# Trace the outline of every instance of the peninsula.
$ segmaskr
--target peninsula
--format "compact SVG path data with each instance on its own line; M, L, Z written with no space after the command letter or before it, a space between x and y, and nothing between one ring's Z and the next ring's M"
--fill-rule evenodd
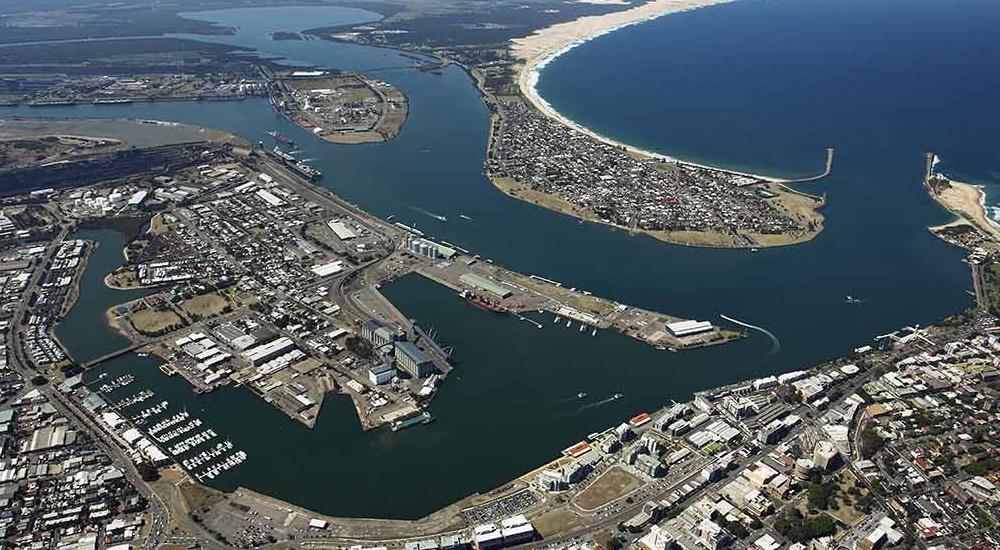
M602 136L560 115L535 90L539 72L551 59L587 39L621 27L671 13L722 3L717 0L655 0L634 6L603 3L587 6L594 11L569 20L558 20L525 36L510 29L504 42L485 42L473 35L450 36L448 41L416 31L445 24L434 15L418 14L410 18L397 17L333 32L320 29L309 32L329 39L398 47L435 56L462 65L474 78L493 117L485 170L493 184L507 195L584 220L606 224L671 243L696 246L752 249L801 243L812 239L823 229L824 217L818 212L827 199L792 189L789 184L820 179L832 171L833 151L828 149L825 166L816 176L799 180L787 180L706 166L639 149Z

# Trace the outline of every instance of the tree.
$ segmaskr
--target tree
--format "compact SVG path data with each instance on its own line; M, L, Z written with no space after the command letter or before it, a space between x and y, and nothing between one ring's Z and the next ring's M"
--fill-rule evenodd
M871 427L866 427L861 433L861 453L864 458L870 459L878 453L884 447L885 443L884 439Z
M143 480L147 482L157 481L160 477L158 468L154 465L148 462L142 462L137 465L137 468Z

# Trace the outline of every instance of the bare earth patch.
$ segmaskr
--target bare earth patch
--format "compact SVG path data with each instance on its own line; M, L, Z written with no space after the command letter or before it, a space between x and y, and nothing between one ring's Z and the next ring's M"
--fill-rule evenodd
M618 466L609 469L587 488L577 495L575 502L582 510L594 510L616 499L626 495L639 488L643 484L641 480Z

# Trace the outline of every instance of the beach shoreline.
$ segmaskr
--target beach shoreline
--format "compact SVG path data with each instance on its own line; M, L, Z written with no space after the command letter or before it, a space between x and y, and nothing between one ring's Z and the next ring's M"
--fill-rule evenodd
M573 21L558 24L538 30L527 37L511 40L511 53L519 62L515 76L517 85L525 99L542 114L595 139L641 157L757 179L771 183L788 183L788 179L733 170L684 160L631 145L600 134L572 120L555 109L538 93L537 84L542 70L553 60L576 47L593 39L629 26L672 14L731 2L736 0L653 0L647 3L629 9L602 15L582 17Z
M1000 225L989 216L986 204L986 193L983 186L966 183L951 179L943 174L935 173L934 176L945 181L947 186L935 193L931 193L932 197L947 210L956 216L955 220L947 224L932 227L931 230L940 229L956 223L965 222L995 240L1000 241Z

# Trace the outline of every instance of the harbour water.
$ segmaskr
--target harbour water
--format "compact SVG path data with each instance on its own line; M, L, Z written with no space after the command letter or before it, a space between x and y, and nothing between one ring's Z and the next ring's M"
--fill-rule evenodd
M807 366L846 353L877 335L906 324L931 322L969 305L969 276L960 251L937 240L924 228L949 219L921 190L922 152L934 147L949 168L980 180L989 178L999 110L986 98L999 76L970 61L965 52L974 46L985 52L979 59L997 59L1000 38L983 31L997 10L987 2L964 0L965 11L931 2L806 0L795 2L750 0L639 24L590 42L551 63L540 80L541 92L562 112L616 138L690 159L780 175L815 172L828 145L838 149L833 177L808 189L828 192L827 229L811 244L756 252L681 248L576 220L504 196L485 179L482 169L489 119L472 81L459 67L447 67L438 74L413 70L411 60L393 51L321 41L277 42L264 39L269 31L302 30L277 15L256 18L246 9L198 14L241 29L226 40L299 61L371 73L401 88L410 98L410 117L399 136L389 143L345 146L325 143L281 119L263 100L0 109L0 114L138 117L179 121L225 129L256 142L273 128L293 138L325 176L322 184L376 215L398 219L517 270L541 275L627 303L719 323L721 313L768 330L781 342L777 354L769 337L754 330L744 342L679 354L658 351L616 334L569 331L539 316L542 327L470 308L448 291L414 275L384 289L404 313L435 329L456 351L456 369L429 410L438 421L399 432L362 433L349 401L329 396L314 430L307 430L237 387L195 397L179 377L166 378L149 358L121 357L104 367L111 373L136 372L135 388L150 387L175 407L184 406L251 456L248 461L211 482L224 490L243 485L332 515L417 517L475 491L488 490L542 463L590 432L713 385ZM98 289L90 271L108 266L92 261L81 293L101 293L104 298L79 302L58 332L74 355L100 354L122 345L111 330L92 322L116 297ZM346 8L301 8L315 11L295 17L313 27L366 17ZM623 51L660 52L629 65ZM627 105L607 99L615 89L636 99ZM107 249L121 249L121 237L102 234ZM865 299L863 304L845 304L846 294ZM629 119L633 102L645 117ZM795 48L782 48L778 40L793 40ZM806 19L809 6L824 14ZM597 405L618 392L625 397Z

